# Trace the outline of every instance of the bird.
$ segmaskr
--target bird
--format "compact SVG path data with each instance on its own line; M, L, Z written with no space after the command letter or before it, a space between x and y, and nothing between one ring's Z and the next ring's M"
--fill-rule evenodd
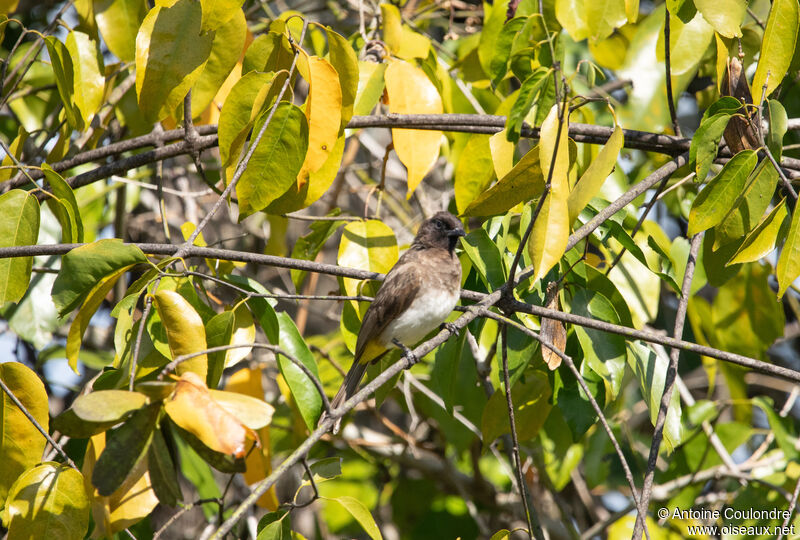
M458 242L465 232L459 219L447 211L440 211L422 223L410 247L389 271L364 316L356 344L353 363L336 395L330 403L330 408L335 409L355 394L369 364L376 362L394 347L400 348L406 356L414 359L409 347L414 346L432 330L440 326L455 307L460 297L462 268L455 251ZM331 432L335 434L340 430L341 416L332 426ZM324 421L327 415L323 413L320 423Z

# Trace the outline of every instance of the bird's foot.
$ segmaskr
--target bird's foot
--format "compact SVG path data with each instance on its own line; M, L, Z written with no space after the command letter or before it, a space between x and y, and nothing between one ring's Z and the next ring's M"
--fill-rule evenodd
M451 334L451 335L460 336L460 329L454 324L456 323L448 322L443 322L440 328L448 330Z
M396 347L402 350L404 356L410 361L411 365L413 365L419 362L419 358L414 354L412 350L407 347L396 338L391 341Z

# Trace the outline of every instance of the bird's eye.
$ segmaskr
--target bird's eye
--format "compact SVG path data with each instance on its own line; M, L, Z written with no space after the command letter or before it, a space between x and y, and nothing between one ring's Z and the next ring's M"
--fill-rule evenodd
M441 221L439 220L435 220L434 223L437 229L441 230L445 228L445 224Z

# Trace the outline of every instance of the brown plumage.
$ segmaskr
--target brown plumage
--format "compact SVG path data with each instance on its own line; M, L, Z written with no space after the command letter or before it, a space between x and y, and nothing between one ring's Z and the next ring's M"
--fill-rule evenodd
M369 363L377 361L392 347L395 339L407 347L413 347L426 335L442 323L456 305L460 294L461 266L455 254L455 247L459 238L465 234L460 221L449 212L439 212L422 224L412 244L389 272L364 316L357 340L353 364L346 376L344 382L331 403L331 408L336 408L355 393ZM340 418L331 431L338 433Z

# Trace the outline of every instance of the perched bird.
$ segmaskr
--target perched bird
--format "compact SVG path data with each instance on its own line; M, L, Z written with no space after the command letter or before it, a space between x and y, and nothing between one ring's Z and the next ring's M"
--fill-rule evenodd
M414 346L432 330L439 326L451 312L459 299L462 269L459 260L455 254L455 248L459 238L466 234L458 218L443 210L422 223L412 244L389 272L364 316L357 340L353 363L336 395L331 402L331 407L336 408L356 393L360 382L369 364L378 360L394 346L406 350ZM341 418L333 425L332 432L337 434L341 422ZM320 422L325 419L324 413Z

